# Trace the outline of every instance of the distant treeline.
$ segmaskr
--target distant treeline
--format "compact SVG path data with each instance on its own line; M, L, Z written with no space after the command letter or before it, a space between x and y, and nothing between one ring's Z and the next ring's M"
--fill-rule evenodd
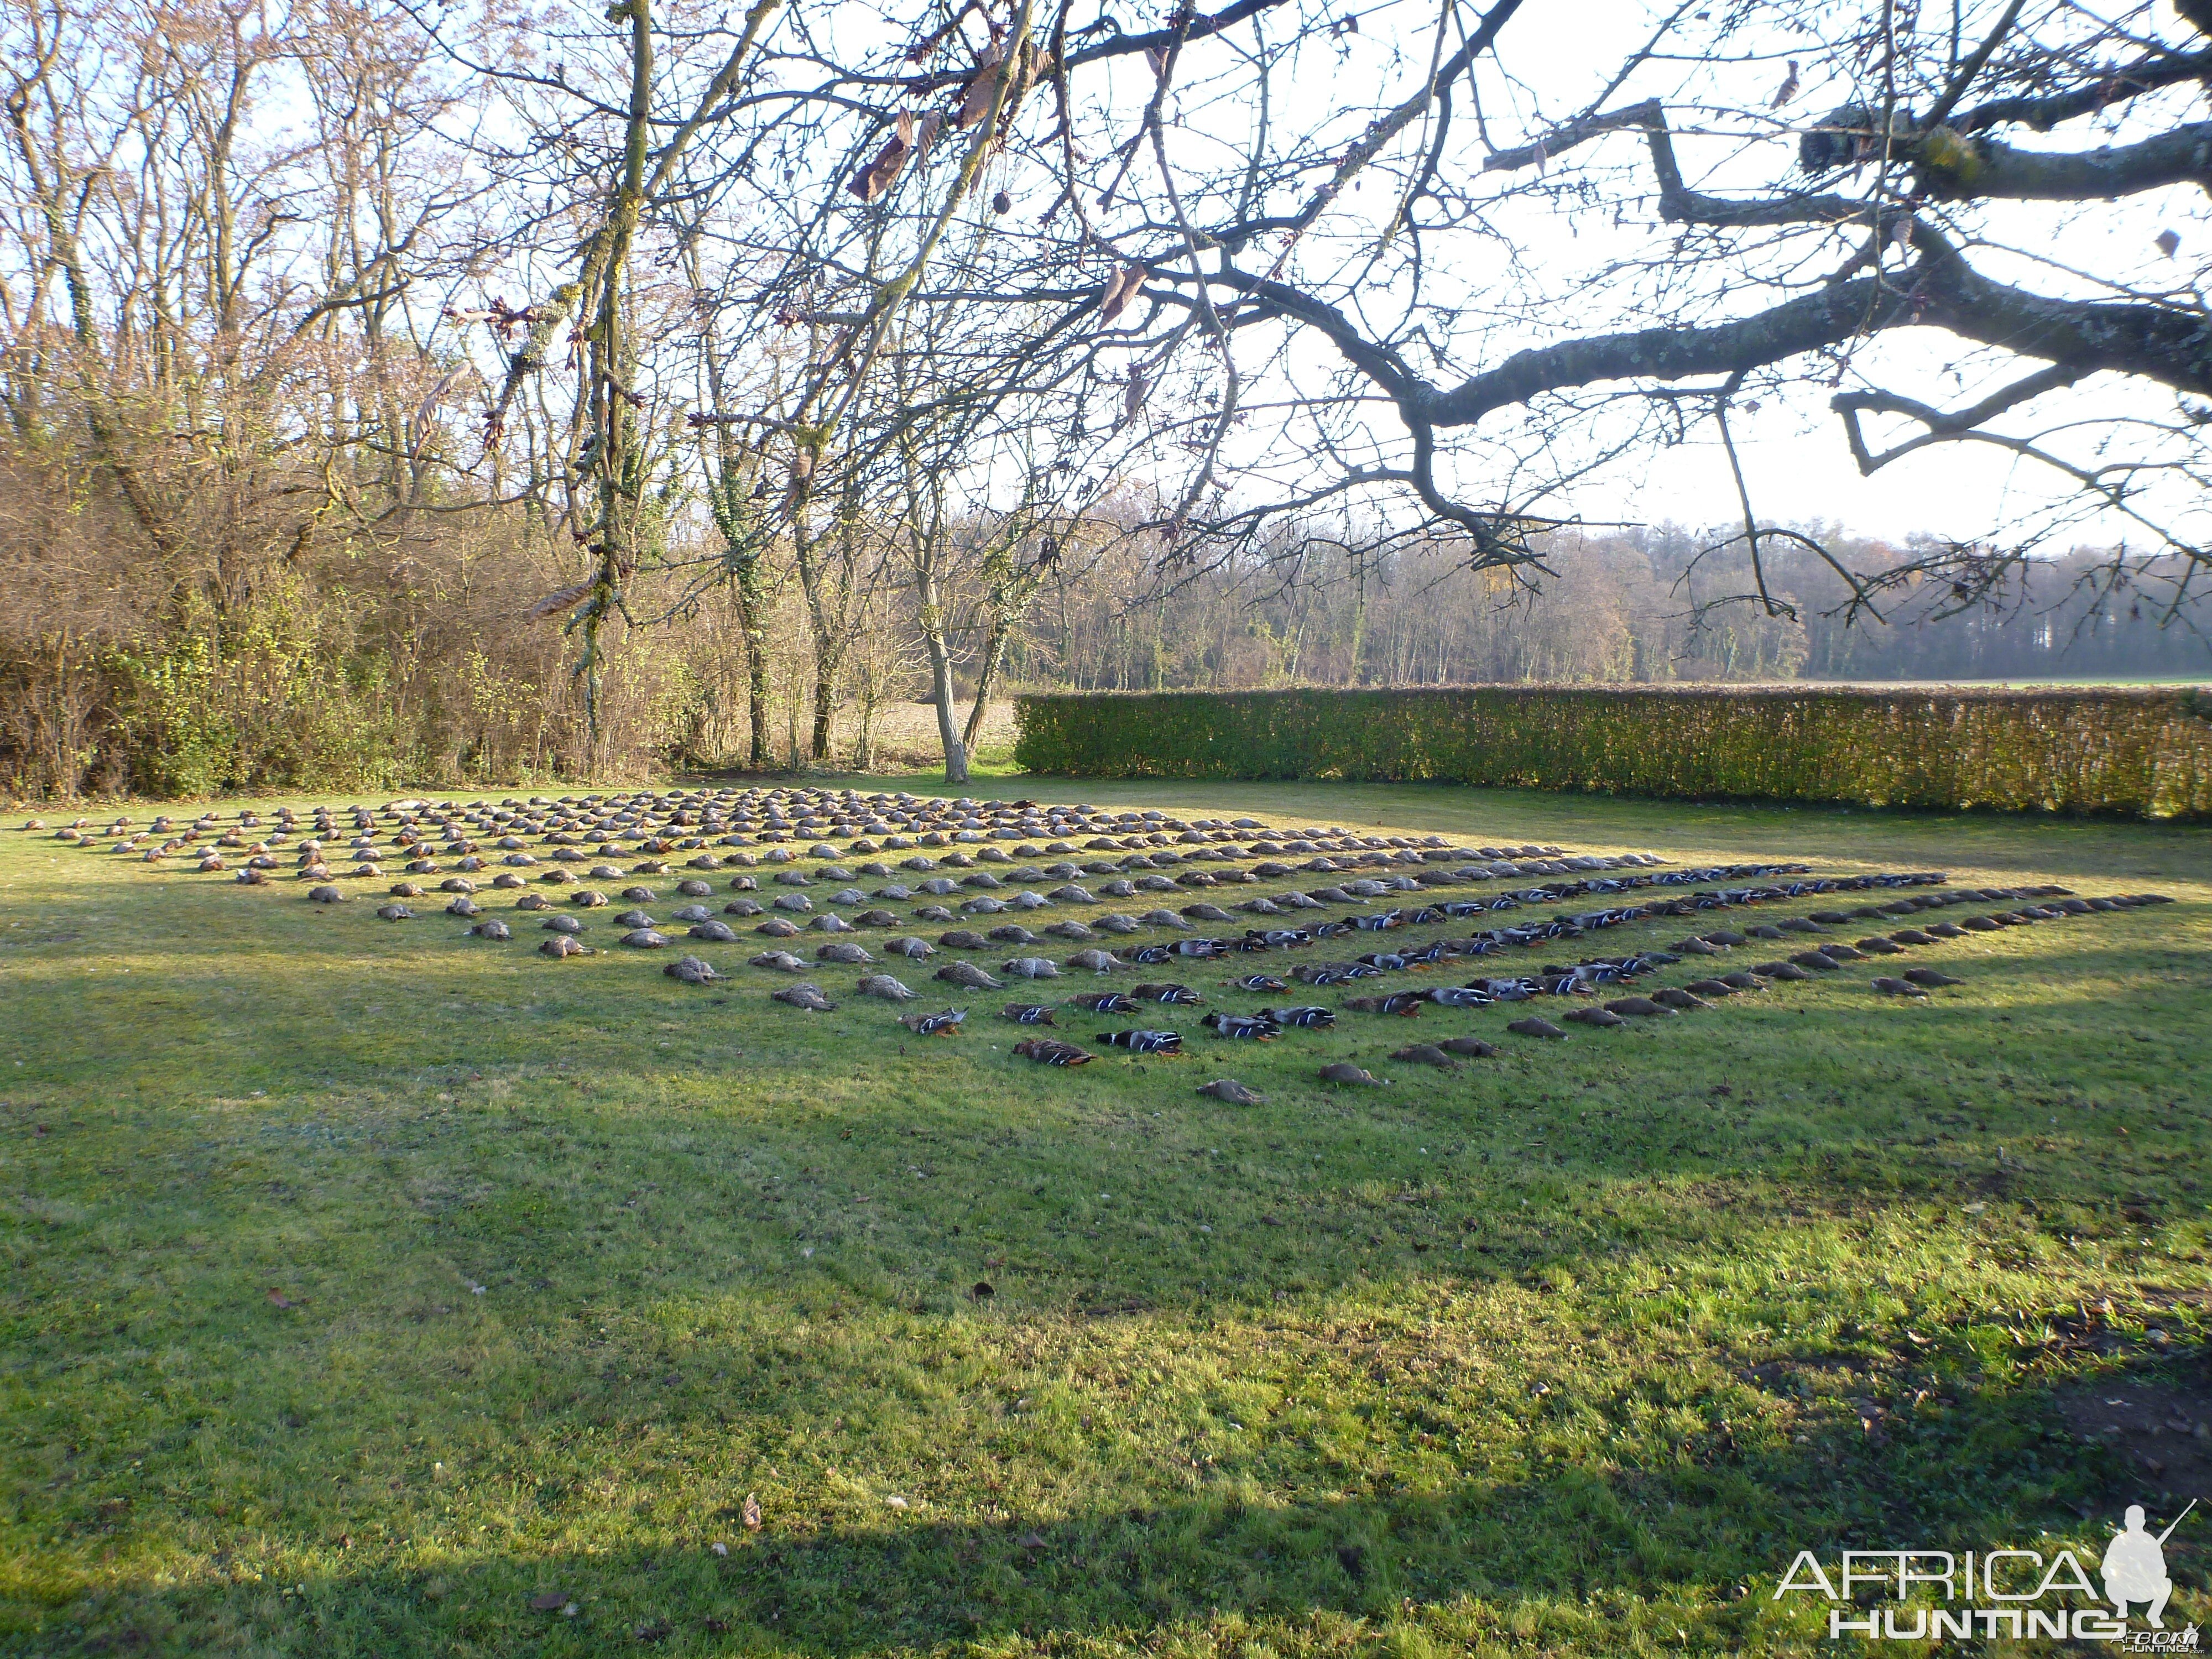
M778 567L750 635L726 587L669 612L675 581L641 572L629 597L643 625L613 635L594 736L572 672L577 647L538 602L576 575L576 554L520 511L441 513L433 495L364 525L295 511L305 480L279 470L240 484L156 452L147 468L171 501L173 536L152 544L107 478L66 447L0 445L0 791L28 795L526 782L746 763L762 718L775 764L801 764L821 678L800 584ZM2162 623L2159 566L2141 566L2120 592L2087 585L2101 554L2035 564L2002 605L1935 620L1944 596L1903 588L1846 626L1842 586L1808 555L1771 562L1769 592L1781 611L1723 600L1747 591L1747 572L1694 556L1711 538L1668 528L1602 538L1556 535L1534 592L1468 569L1449 544L1358 559L1337 544L1278 543L1239 562L1163 573L1149 538L1101 534L1083 557L1061 560L1030 600L1005 665L1008 688L1147 690L1505 684L1595 684L2212 675L2198 607ZM861 769L886 758L874 732L880 712L926 690L911 590L887 579L860 605L836 672L830 764ZM954 572L948 601L963 697L970 697L985 618L980 574ZM1836 539L1855 569L1911 555ZM757 662L766 701L750 702Z
M1013 670L1024 684L1106 690L1377 685L2171 678L2212 676L2212 607L2194 600L2168 617L2177 562L2132 561L2124 586L2109 586L2110 548L2022 564L2002 586L2002 602L1943 616L1951 596L1929 584L1903 586L1876 599L1879 612L1848 612L1849 589L1816 555L1797 549L1768 554L1768 593L1784 614L1771 614L1754 599L1746 561L1698 556L1715 534L1668 526L1606 536L1556 535L1534 590L1513 587L1499 572L1468 572L1447 544L1358 561L1337 553L1260 557L1163 580L1132 567L1082 581L1071 575L1040 602ZM1875 573L1904 565L1923 550L1918 540L1894 547L1814 526L1809 532L1851 570Z

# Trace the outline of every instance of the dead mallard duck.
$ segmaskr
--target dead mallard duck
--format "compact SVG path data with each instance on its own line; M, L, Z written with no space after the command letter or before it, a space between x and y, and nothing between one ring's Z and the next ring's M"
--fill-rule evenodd
M1040 1064L1061 1067L1078 1066L1092 1062L1096 1056L1073 1045L1048 1038L1031 1038L1014 1045L1012 1053Z
M1565 1020L1603 1028L1618 1027L1627 1024L1627 1020L1621 1015L1606 1008L1596 1006L1581 1006L1571 1010L1564 1016Z
M1218 1099L1227 1103L1249 1106L1263 1103L1267 1097L1254 1091L1235 1079L1218 1079L1202 1085L1196 1091L1198 1094Z
M901 1023L921 1036L955 1036L963 1024L966 1016L966 1010L948 1009L934 1013L911 1013L901 1016Z
M919 994L890 975L872 974L860 977L856 988L858 994L891 1002L901 1002L917 999Z
M749 959L749 965L781 972L798 973L806 971L807 964L800 958L788 952L779 951L772 951L761 953Z
M675 978L684 983L696 985L712 983L723 978L712 966L695 957L686 956L664 966L664 974Z
M1318 1074L1320 1080L1334 1085L1352 1085L1382 1086L1388 1080L1379 1079L1354 1063L1339 1061L1322 1066Z
M1409 1018L1417 1017L1430 999L1427 992L1407 990L1376 995L1349 998L1343 1006L1352 1011L1389 1016Z
M1540 1017L1529 1016L1511 1022L1506 1028L1510 1032L1526 1036L1549 1039L1565 1038L1568 1035L1563 1029Z
M557 934L544 941L538 948L541 953L556 960L586 953L587 949L574 939L565 934Z
M960 960L947 964L936 970L934 978L974 989L1004 989L1004 983L969 962Z
M1389 1058L1395 1061L1428 1065L1448 1071L1456 1071L1459 1067L1456 1060L1440 1046L1425 1042L1409 1045L1392 1053Z
M860 945L854 941L836 940L818 945L814 953L817 961L849 965L872 964L876 959Z
M801 983L781 988L770 994L772 1000L809 1012L823 1012L834 1011L835 1006L818 987L810 982Z

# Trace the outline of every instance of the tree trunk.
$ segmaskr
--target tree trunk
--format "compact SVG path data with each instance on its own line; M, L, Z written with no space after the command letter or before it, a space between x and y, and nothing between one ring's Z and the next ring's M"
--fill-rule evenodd
M766 771L773 763L770 729L770 699L765 595L761 592L757 558L741 567L735 581L741 631L747 653L749 738L748 765L754 771Z
M945 635L942 611L933 573L925 564L918 570L916 584L918 624L931 670L931 692L945 757L947 785L963 785L969 782L968 750L961 734L957 715L951 653Z
M831 758L831 742L836 697L836 665L818 660L812 696L812 720L809 757L817 765L827 765Z
M1010 645L1013 618L995 614L979 666L973 705L963 733L963 748L972 752L977 744L987 714L991 695Z

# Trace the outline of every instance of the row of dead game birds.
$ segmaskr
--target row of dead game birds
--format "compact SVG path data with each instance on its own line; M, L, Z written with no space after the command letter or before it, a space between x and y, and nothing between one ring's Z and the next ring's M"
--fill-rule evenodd
M1993 902L2009 908L1860 939L1855 945L1829 943L1793 956L1640 994L1579 1005L1561 1018L1601 1030L1714 1006L1718 1000L1765 991L1771 982L1809 980L1859 961L1898 955L1954 939L2080 915L2123 911L2171 901L2155 893L2087 900L2056 887L1930 891L1870 909L1877 916ZM1680 941L1673 949L1582 965L1606 970L1606 982L1620 983L1688 956L1718 956L1760 939L1784 939L1851 919L1842 913L1826 912L1740 932L1723 928ZM1262 1008L1249 1016L1212 1011L1199 1022L1220 1038L1267 1042L1291 1029L1333 1029L1337 1013L1325 1006ZM1204 999L1182 984L1139 984L1128 991L1081 994L1063 1006L1093 1014L1137 1015L1153 1006L1201 1006ZM1486 993L1493 980L1467 988L1440 988L1349 999L1344 1007L1357 1012L1413 1018L1428 1006L1479 1006L1452 995L1457 990ZM1495 1056L1498 1048L1478 1036L1464 1036L1398 1048L1390 1059L1455 1070L1459 1059ZM1182 1033L1139 1026L1097 1033L1094 1041L1147 1055L1182 1054ZM1932 968L1916 967L1870 981L1880 994L1917 998L1964 982ZM1050 1066L1076 1066L1097 1058L1085 1048L1055 1038L1034 1037L1015 1044L1013 1054ZM950 1036L964 1026L966 1010L902 1015L902 1024L921 1036ZM1024 1025L1057 1025L1054 1004L1015 1003L1001 1008L1000 1018ZM888 975L869 975L859 981L858 993L896 1002L915 1000L916 994ZM773 1000L817 1012L836 1006L811 982L772 992ZM1320 1080L1339 1085L1387 1083L1356 1064L1339 1061L1321 1067ZM1528 1038L1561 1039L1570 1035L1562 1026L1533 1014L1509 1023L1506 1030ZM1199 1091L1240 1104L1264 1099L1235 1079L1219 1079ZM685 957L663 971L691 983L710 982L720 976L696 957ZM1254 974L1225 982L1248 993L1288 988L1281 978ZM1594 994L1599 980L1571 975L1566 994ZM939 974L958 983L975 982L955 970L969 966L956 963Z
M2166 902L2160 894L2084 900L2058 888L1931 892L1859 912L1863 915L1889 915L1962 903L2056 899L2057 903L2028 902L2011 909L1860 939L1855 946L1831 944L1790 957L1657 991L1650 997L1630 996L1577 1007L1562 1018L1601 1029L1711 1006L1717 999L1765 989L1769 981L1805 979L1870 957L1893 955L1966 933ZM1357 868L1357 862L1417 864L1480 857L1494 860L1488 867L1455 870L1448 876L1464 881L1506 875L1615 870L1661 862L1647 854L1602 859L1567 855L1553 847L1452 848L1436 837L1348 837L1342 830L1291 832L1280 845L1265 840L1266 828L1251 819L1187 823L1158 813L1121 814L1121 821L1095 825L1136 831L1119 841L1093 839L1093 850L1121 850L1213 840L1254 842L1250 848L1222 847L1181 855L1231 859L1285 853L1351 854L1356 863L1340 866L1325 857L1311 860L1306 869ZM448 853L459 853L462 865L482 869L483 862L457 827L461 821L483 830L525 827L552 842L570 842L585 823L598 822L597 840L612 839L605 824L623 819L623 834L643 836L637 850L655 854L684 843L665 843L650 834L656 828L634 808L643 799L680 823L688 802L695 812L700 795L595 798L577 804L565 819L556 811L537 820L519 820L512 801L501 809L465 809L459 813L385 809L383 817L398 823L400 847L421 855L429 849L418 827L424 819L443 827ZM935 846L1031 833L1080 833L1079 816L1097 814L1092 807L1038 809L1031 803L921 802L912 797L881 797L898 816L890 821L870 820L863 827L881 832L913 827ZM169 834L173 839L147 854L157 860L219 830L218 845L202 862L202 868L220 870L224 847L249 848L251 862L240 878L252 880L276 866L274 848L298 825L297 815L280 810L269 838L249 842L246 832L260 828L255 813L243 812L235 826L224 830L218 815L205 814L179 836L174 821L157 818L145 831L133 831L127 818L96 829L82 819L60 832L64 839L86 846L106 839L112 848L134 850L154 836ZM1600 982L1619 983L1690 955L1717 955L1759 938L1781 939L1790 931L1814 932L1850 919L1840 913L1818 913L1741 933L1725 929L1680 941L1672 952L1651 952L1582 965L1583 970L1562 970L1566 983L1551 988L1588 994ZM1264 1007L1250 1016L1211 1012L1200 1022L1221 1038L1269 1042L1290 1029L1325 1029L1334 1025L1335 1012L1322 1006ZM1521 1000L1504 987L1529 982L1489 980L1462 987L1356 997L1344 1004L1349 1010L1409 1018L1433 1001L1451 1006L1479 1006L1485 1001ZM1105 992L1074 997L1066 1006L1093 1014L1133 1015L1151 1006L1200 1005L1203 1000L1184 985L1171 984L1139 984L1127 993ZM1495 1054L1496 1048L1478 1037L1462 1036L1440 1044L1417 1043L1393 1053L1393 1060L1453 1067L1457 1058ZM1096 1041L1139 1054L1166 1054L1182 1052L1180 1032L1138 1027L1097 1034ZM1078 1046L1051 1038L1035 1037L1015 1045L1015 1054L1056 1067L1080 1066L1097 1057ZM1876 976L1872 988L1891 995L1924 996L1929 988L1960 982L1934 969L1916 967L1899 977ZM1365 881L1302 897L1307 902L1358 902L1423 885L1402 876L1389 884ZM1142 918L1101 918L1111 932L1115 922L1189 927L1188 920L1232 921L1218 906L1185 906L1182 916L1164 909ZM963 1028L967 1011L948 1008L934 1014L904 1014L901 1023L921 1036L950 1035ZM357 836L356 875L380 874L368 839L377 823L367 808L351 809ZM858 993L896 1002L916 1000L916 994L890 975L871 974L859 981ZM775 1000L818 1012L835 1007L818 986L801 982L771 994ZM957 962L938 970L936 977L973 988L999 988L1001 983L969 963ZM572 916L556 916L546 925L559 931L541 949L556 957L582 951L574 936L581 927ZM675 912L677 920L691 921L695 936L729 940L736 936L698 904ZM1054 1004L1015 1003L1002 1008L1001 1016L1017 1024L1056 1025ZM1153 854L1114 865L1065 866L1035 875L1102 874L1143 863L1180 861L1178 856ZM696 957L684 957L664 971L689 983L710 983L721 975ZM1341 1085L1382 1082L1358 1066L1342 1061L1321 1068L1322 1080ZM1507 1030L1533 1038L1564 1038L1568 1033L1545 1018L1532 1016L1513 1021ZM482 915L472 901L473 884L460 877L441 884L458 895L447 911L469 919ZM644 912L631 911L617 919L633 929L629 943L665 945ZM867 964L874 960L857 945L831 943L817 951L817 959ZM1079 952L1069 965L1102 971L1133 967L1103 951ZM1057 968L1046 958L1017 958L1004 971L1024 977L1057 977ZM806 964L785 952L771 951L752 959L753 965L790 972L805 972ZM1249 975L1226 983L1249 992L1287 990L1286 981L1270 975ZM1233 1101L1261 1098L1232 1079L1210 1083L1200 1091ZM328 877L318 842L299 848L304 875ZM489 939L511 938L505 922L485 918L471 931ZM988 942L977 935L954 933L944 943L978 949ZM1231 880L1291 873L1288 867L1262 866L1250 874L1231 872ZM1087 890L1070 886L1053 895L1071 902L1097 902ZM763 838L775 840L783 827L814 829L803 819L789 821L778 813L769 822L781 821ZM971 869L975 861L956 847L939 864ZM313 820L319 836L335 834L336 822L326 809ZM825 915L811 925L827 931L853 931L841 918ZM864 912L856 920L872 925L895 925L896 918L883 912ZM1035 942L1026 930L1009 927L994 931L1014 943ZM776 917L761 929L787 938L799 930ZM343 899L341 890L325 884L311 895L325 903ZM413 915L401 903L380 908L389 921L410 920ZM688 896L705 896L712 889L696 878L679 884ZM830 799L823 792L748 792L757 799L770 794ZM1085 924L1070 922L1051 930L1069 937L1089 936ZM1064 844L1044 848L1020 848L1024 857L1074 851ZM789 863L794 855L775 846L759 862ZM786 870L775 878L792 886L811 884L803 874ZM424 855L410 860L412 872L428 874L438 866ZM394 897L422 896L421 887L404 882L394 888ZM714 863L755 867L757 860L740 853ZM728 908L741 914L761 915L759 905L739 899ZM893 940L916 956L930 953L924 941ZM532 894L521 901L521 908L551 908L548 901ZM985 861L1011 862L1000 848L980 848ZM652 890L632 886L623 896L651 902ZM864 896L850 889L832 899L840 903L864 902ZM510 859L520 863L518 837L503 836ZM811 908L802 895L784 896L789 909ZM888 878L892 871L879 865L863 867L860 873ZM822 844L809 850L817 858L834 857L838 849ZM503 872L495 884L520 887L521 878ZM853 880L852 872L824 870L823 878ZM656 862L638 866L636 873L659 873L667 867ZM575 894L569 899L604 904L603 895ZM604 866L591 873L603 878L618 877L621 872ZM757 891L753 881L740 876L732 887ZM862 840L848 849L856 852L878 850ZM968 815L978 811L994 814L1000 823ZM1514 858L1542 860L1541 863L1511 865ZM829 831L853 835L849 822ZM1018 824L1006 823L1018 812L1029 816ZM35 818L23 827L27 830L46 827ZM692 861L700 868L708 868L708 854ZM534 801L532 807L556 807L562 804ZM554 879L572 879L563 872L548 872ZM1583 883L1585 887L1612 886L1612 883ZM930 919L954 919L940 910ZM918 870L926 860L905 860ZM572 856L565 845L555 857ZM897 898L915 896L898 888ZM1131 885L1116 880L1109 889ZM594 809L598 820L582 815Z
M188 822L162 815L141 830L125 815L101 825L82 817L55 832L58 840L164 860L216 836L202 854L204 869L221 868L225 851L242 848L250 855L241 881L276 866L270 844L311 827L317 839L307 850L320 853L322 838L337 839L341 815L353 823L354 875L380 876L375 838L380 825L413 866L439 849L459 856L460 870L487 867L487 849L518 868L539 863L525 837L538 837L556 862L587 862L589 845L603 851L626 839L653 860L638 873L665 872L664 855L696 849L689 866L706 870L788 863L801 854L787 843L820 836L847 842L842 850L821 839L805 853L820 860L921 848L953 848L945 863L970 866L961 844L974 844L982 861L1009 862L1012 856L988 842L1032 838L1049 844L1017 848L1021 857L1094 851L1186 847L1188 858L1240 857L1239 849L1205 843L1249 843L1252 854L1326 850L1395 852L1413 864L1442 855L1443 838L1362 836L1337 826L1274 833L1255 818L1182 820L1157 811L1110 812L1094 805L1044 805L827 791L729 790L589 797L441 807L428 802L311 809L308 817L279 807L266 819L249 808L231 817L210 811ZM1451 849L1450 858L1483 857L1503 874L1555 873L1568 863L1594 868L1594 860L1568 858L1559 848L1534 846ZM574 878L556 869L538 878L562 883ZM1647 855L1630 855L1626 863L1657 862ZM46 830L44 820L32 819L25 830ZM718 854L714 848L763 848Z

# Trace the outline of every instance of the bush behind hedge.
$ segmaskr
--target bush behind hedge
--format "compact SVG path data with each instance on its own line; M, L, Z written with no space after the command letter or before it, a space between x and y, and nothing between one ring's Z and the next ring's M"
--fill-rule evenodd
M1029 695L1019 699L1017 761L1030 770L1084 776L1437 781L1656 796L2178 817L2212 817L2212 692L2191 688L2005 690L1469 687L1414 690Z

